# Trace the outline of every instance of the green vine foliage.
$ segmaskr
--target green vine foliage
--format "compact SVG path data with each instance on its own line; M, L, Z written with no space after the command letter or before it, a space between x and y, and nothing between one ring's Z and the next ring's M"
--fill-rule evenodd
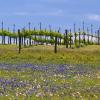
M45 30L31 30L23 29L19 32L21 32L21 37L25 38L29 38L30 40L30 38L35 41L38 42L46 43L50 43L53 44L55 40L55 36L56 37L60 40L61 40L61 44L64 44L65 36L62 34L58 32L51 31ZM5 30L1 31L3 30L0 30L0 36L7 36L13 38L18 38L18 32L13 33L13 32ZM79 43L79 42L78 38L79 34L77 31L75 34L73 34L69 32L68 35L67 39L68 37L68 42L73 41L73 38L71 37L75 37L76 39L77 40L74 39L75 46L77 47ZM86 35L89 36L87 35L92 36L88 34L90 33L82 32L81 30L80 35L83 36L81 35ZM89 43L86 39L85 44L85 45L92 44L93 44L90 40ZM84 43L84 39L81 39L80 42L81 43L83 44Z
M26 38L30 38L31 36L32 40L39 42L41 42L46 43L44 42L49 43L54 43L54 37L57 36L59 38L63 39L64 38L62 34L60 33L55 32L51 31L46 31L48 30L44 31L46 30L28 30L22 29L21 32L21 36ZM18 33L16 32L17 33L10 32L6 30L2 30L4 31L0 30L0 36L7 36L13 38L17 38L18 37ZM42 38L42 37L49 37L49 39ZM35 37L36 37L36 38L35 39ZM41 37L41 38L40 38L40 37Z

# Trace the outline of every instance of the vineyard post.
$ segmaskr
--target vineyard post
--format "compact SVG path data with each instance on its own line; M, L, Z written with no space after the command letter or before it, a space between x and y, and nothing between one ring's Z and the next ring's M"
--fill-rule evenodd
M22 27L21 34L22 32L21 37L21 45L25 44L22 42L24 42L23 35L23 29Z
M36 34L34 34L35 40L34 39L34 44L37 44L35 42L36 38ZM35 26L34 28L34 32L36 30Z
M9 35L8 37L8 45L9 43ZM8 34L9 32L9 26L8 28Z
M57 53L57 36L55 36L55 41L54 52Z
M21 36L20 29L18 29L18 33L19 39L19 54L21 51Z
M2 22L2 44L4 44L4 40L3 31L3 20Z
M58 45L60 45L59 41L59 37L57 41L58 43ZM58 30L58 33L60 33L60 30Z
M68 30L66 28L65 33L65 40L66 48L68 48Z
M81 40L80 36L81 32L80 34L80 27L79 30L79 47L80 49L80 44Z
M96 46L97 44L97 32L95 30L95 36Z
M87 30L88 42L88 46L90 42L89 41L89 30L87 26Z
M30 34L29 40L29 44L31 47L31 36ZM30 27L31 23L29 21L29 35L30 33Z
M97 46L97 41L96 43L97 37L97 32L95 30L95 43Z
M70 30L70 49L71 47L72 41L72 37L71 28Z
M26 45L25 41L26 41L25 31L25 27L24 26L23 30L24 42L24 48Z
M15 34L15 23L13 26L13 34ZM15 36L13 39L13 43L15 44Z
M40 22L39 26L40 24L40 33L42 29L42 23ZM39 36L40 38L41 40L42 38L41 32ZM41 43L42 45L42 42Z
M63 37L64 35L63 41L64 39L64 45L66 45L66 34L64 32Z
M49 25L49 29L50 33L50 35L52 31L51 26L52 25ZM53 39L52 34L50 38ZM47 37L45 34L45 39L46 41L46 37ZM53 45L53 43L50 44ZM46 44L47 46L47 43Z
M4 25L2 21L2 27L3 39L3 44L5 44L5 33L4 35L3 31L4 33L3 26Z
M59 37L59 45L61 45L61 37ZM61 28L60 26L58 32L60 33L61 32Z
M27 45L29 45L28 39L27 41Z
M84 28L85 28L84 24L84 20L83 22L83 43L85 44L85 29Z
M93 45L93 25L91 23L91 42Z
M76 24L74 24L74 34L75 36L74 43L76 47L76 40L77 36L76 29Z
M75 47L77 44L77 38L76 40L77 36L77 33L75 31Z
M84 44L86 44L86 38L85 40L86 33L84 31Z
M10 37L10 46L11 44L11 35Z
M100 42L100 34L99 36L100 32L99 29L97 33L98 33L98 46Z

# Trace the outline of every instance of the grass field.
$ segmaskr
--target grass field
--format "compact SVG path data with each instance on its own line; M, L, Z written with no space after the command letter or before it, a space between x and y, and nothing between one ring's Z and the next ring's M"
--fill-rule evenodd
M100 46L86 46L79 49L78 48L72 49L67 49L63 46L58 47L58 52L56 55L54 52L54 47L52 46L33 46L29 48L23 48L22 46L21 54L18 54L18 48L16 46L6 45L4 46L0 45L0 62L9 63L24 63L41 64L47 64L51 63L56 64L64 64L68 63L75 64L80 64L78 63L85 64L100 65Z
M33 46L29 48L22 48L21 54L18 54L18 49L16 46L12 45L12 46L8 45L4 45L4 46L0 45L0 100L99 100L100 96L100 46L89 46L83 47L79 49L78 48L72 49L67 49L63 46L59 46L58 48L58 52L56 55L54 52L54 47L52 46Z

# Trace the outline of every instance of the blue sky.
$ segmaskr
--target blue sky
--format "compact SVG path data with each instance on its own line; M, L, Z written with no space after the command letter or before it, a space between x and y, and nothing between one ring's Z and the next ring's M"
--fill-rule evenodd
M37 28L39 28L39 23L42 22L42 27L44 30L45 26L47 29L50 24L54 30L57 30L60 26L63 32L65 28L71 29L70 28L74 29L73 28L73 24L76 23L76 27L79 28L79 27L82 28L82 23L84 20L86 28L86 27L90 27L91 24L93 24L95 29L99 27L100 23L100 0L0 0L0 21L4 20L4 26L6 29L9 25L11 31L13 27L13 24L16 24L16 28L28 27L28 23L30 20L31 24L31 28L33 28L35 26Z

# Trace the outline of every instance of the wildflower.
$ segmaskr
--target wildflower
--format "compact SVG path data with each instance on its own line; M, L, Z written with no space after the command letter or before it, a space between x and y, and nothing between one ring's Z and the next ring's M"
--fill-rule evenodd
M37 93L36 96L37 97L43 96L42 95L41 91L40 93Z
M97 98L99 98L95 95L94 93L94 97Z
M37 88L41 88L40 83L39 85L38 83Z
M53 93L50 92L49 95L52 96L53 96Z

